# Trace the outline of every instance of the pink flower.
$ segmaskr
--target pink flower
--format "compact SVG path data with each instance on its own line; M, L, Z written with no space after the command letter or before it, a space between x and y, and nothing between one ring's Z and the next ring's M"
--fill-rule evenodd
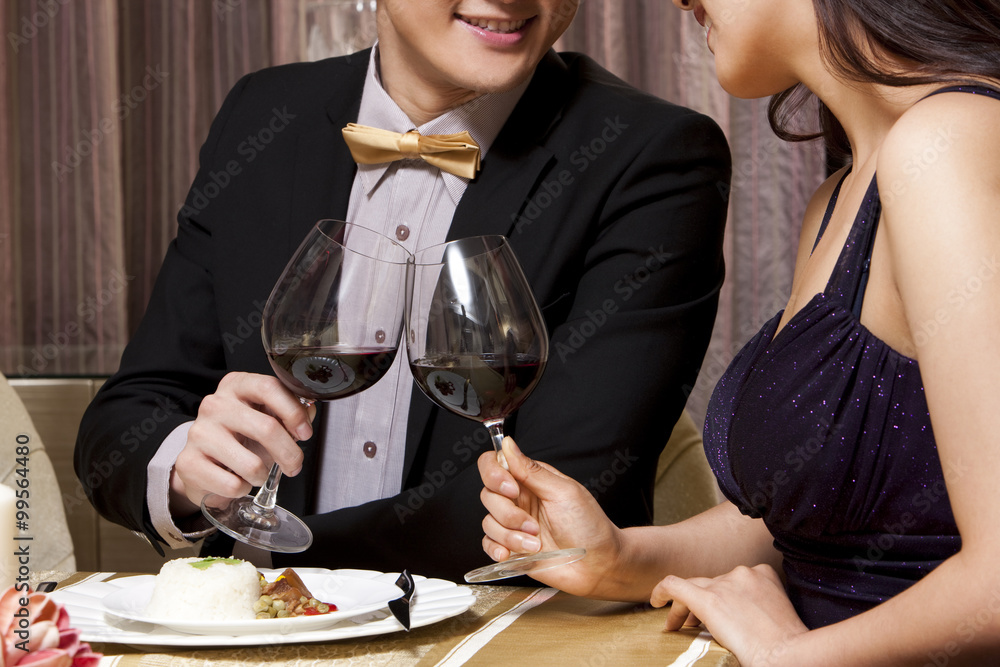
M18 591L12 586L0 598L0 667L26 666L41 667L97 667L102 654L92 652L89 645L79 639L79 630L69 627L69 615L65 608L51 600L47 595L28 591Z

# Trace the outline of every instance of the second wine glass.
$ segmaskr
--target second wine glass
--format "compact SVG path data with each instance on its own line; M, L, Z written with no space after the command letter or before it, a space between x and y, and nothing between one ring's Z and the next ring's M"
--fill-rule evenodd
M504 420L522 404L541 379L548 357L548 335L539 309L509 242L502 236L481 236L454 241L419 251L414 255L414 282L406 312L407 353L415 382L432 401L453 413L480 422L488 429L500 463L506 467L501 448L504 435ZM581 548L517 556L467 573L464 579L471 583L501 579L573 562L585 555Z
M392 367L399 345L405 304L413 265L410 253L390 238L359 225L335 220L322 220L317 223L290 260L264 307L261 330L264 347L276 376L305 405L352 396L375 384ZM271 551L294 552L306 550L313 540L310 530L297 516L275 504L281 470L274 463L265 483L256 495L233 499L210 495L202 501L202 511L219 529L242 542Z

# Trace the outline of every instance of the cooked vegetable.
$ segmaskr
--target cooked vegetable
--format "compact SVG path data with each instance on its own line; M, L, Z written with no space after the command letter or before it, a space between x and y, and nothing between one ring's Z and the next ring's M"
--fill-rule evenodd
M257 619L295 617L299 616L324 614L337 610L336 605L318 601L310 592L297 573L289 567L277 577L274 582L267 582L261 574L260 578L262 595L253 608Z

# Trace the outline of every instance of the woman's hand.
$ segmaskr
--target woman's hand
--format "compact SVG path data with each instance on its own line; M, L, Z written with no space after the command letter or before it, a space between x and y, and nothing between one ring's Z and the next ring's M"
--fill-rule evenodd
M672 600L665 630L671 631L703 623L717 641L735 654L743 667L782 664L782 653L790 654L793 643L808 630L796 613L775 570L769 564L751 567L740 566L728 573L714 578L682 578L668 575L654 588L650 603L659 608Z
M177 459L170 478L170 504L172 513L178 517L197 512L203 496L212 493L227 497L237 497L247 494L253 486L259 486L265 482L271 463L277 462L283 473L294 477L302 467L303 455L297 441L308 439L312 434L311 422L315 414L315 407L307 408L273 376L235 372L227 374L221 381L215 393L204 397L198 415L188 431L187 442Z
M510 437L504 440L503 451L509 470L500 465L494 452L484 453L477 462L485 486L480 497L490 514L483 521L485 552L496 561L504 560L514 554L583 546L588 553L581 561L530 575L538 581L573 594L594 597L614 596L610 587L616 574L628 575L618 565L622 555L622 533L608 518L592 495L582 485L546 464L532 460L522 453Z

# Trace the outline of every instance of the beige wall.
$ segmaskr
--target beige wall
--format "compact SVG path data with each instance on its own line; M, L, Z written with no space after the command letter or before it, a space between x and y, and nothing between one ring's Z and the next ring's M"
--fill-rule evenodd
M59 483L68 524L74 545L77 569L83 571L157 572L164 561L145 541L126 529L99 517L87 499L73 469L73 451L79 426L83 413L102 382L104 378L24 379L8 378L9 382L24 403L51 460ZM166 552L169 559L193 555L193 550Z

